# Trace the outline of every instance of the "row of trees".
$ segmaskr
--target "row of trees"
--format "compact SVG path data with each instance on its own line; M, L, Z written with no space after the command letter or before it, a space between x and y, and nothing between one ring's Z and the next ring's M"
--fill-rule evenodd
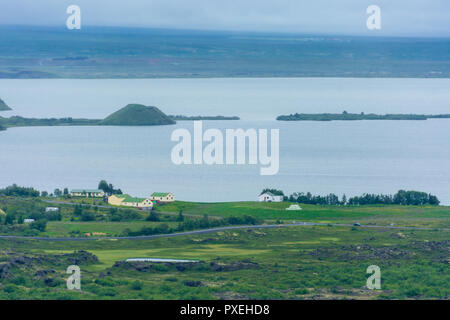
M415 191L411 191L399 190L396 194L392 195L385 195L365 194L359 197L353 197L348 200L348 205L356 205L379 204L385 204L408 205L439 205L440 202L436 196L423 192Z
M30 187L20 187L15 184L11 185L13 186L9 186L3 189L0 189L0 195L10 196L31 197L37 197L41 194L36 190Z
M340 198L336 195L332 193L324 196L318 195L313 195L309 192L305 193L301 192L296 192L287 197L286 195L283 200L287 201L307 204L324 205L374 205L378 204L393 205L439 205L440 202L436 196L424 192L399 190L398 192L393 195L377 194L370 194L366 193L360 196L355 196L348 199L345 194Z
M102 190L108 195L118 194L122 194L122 193L121 189L114 189L114 186L106 181L107 180L102 180L99 182L98 189Z

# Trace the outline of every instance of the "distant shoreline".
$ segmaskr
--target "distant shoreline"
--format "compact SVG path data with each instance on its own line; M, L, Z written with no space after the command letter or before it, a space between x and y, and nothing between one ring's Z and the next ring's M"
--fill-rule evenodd
M329 113L307 114L303 113L301 114L297 113L288 115L281 115L276 118L276 120L281 121L347 121L370 120L416 120L439 119L450 119L450 114L427 115L413 114L389 114L381 115L370 113L371 114L359 113L360 114L352 113L348 113L345 111L342 113Z
M187 121L206 120L240 120L240 117L236 116L194 116L174 115L169 115L168 117L176 121Z

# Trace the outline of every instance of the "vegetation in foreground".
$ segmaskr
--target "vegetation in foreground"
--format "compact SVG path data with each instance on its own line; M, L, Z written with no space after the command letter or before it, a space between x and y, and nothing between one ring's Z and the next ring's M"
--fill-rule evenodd
M177 202L156 206L152 213L128 208L115 208L108 206L100 199L72 199L62 194L60 198L43 197L35 189L13 186L0 191L0 234L48 236L49 240L0 239L0 299L450 299L450 284L450 245L448 234L450 208L443 206L371 205L323 205L301 204L301 210L295 211L285 210L293 202L265 203L248 202L210 203ZM105 236L139 235L165 233L223 225L266 223L290 223L294 221L303 221L329 223L323 226L295 226L270 229L247 229L146 240L101 239ZM82 291L71 291L66 288L67 267L74 264L79 265L82 271ZM382 276L382 289L373 291L366 288L366 270L369 265L379 265ZM125 262L126 258L158 258L200 260L198 263L175 263ZM425 230L332 226L337 224L358 222L362 225L429 227ZM93 241L52 241L50 237L91 237L100 238ZM48 206L58 207L57 211L45 211ZM33 218L36 222L24 223L25 218ZM105 182L105 187L116 190ZM58 200L58 204L46 202Z
M382 229L366 229L351 227L304 226L298 227L217 232L213 234L133 241L129 240L103 240L84 242L63 242L15 241L0 239L0 299L446 299L450 298L449 248L448 231L405 231ZM81 291L66 290L66 268L72 264L80 265L82 273ZM381 268L382 290L369 290L365 287L367 277L366 270L369 265L377 265ZM125 262L124 259L137 257L189 259L202 260L199 264Z

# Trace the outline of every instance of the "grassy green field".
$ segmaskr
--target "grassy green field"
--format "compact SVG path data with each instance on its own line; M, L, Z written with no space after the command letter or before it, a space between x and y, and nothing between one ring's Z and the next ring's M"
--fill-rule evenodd
M448 231L402 231L363 229L347 227L307 226L264 230L225 231L213 234L149 240L102 240L86 242L64 242L12 241L1 239L2 254L0 260L7 261L6 253L12 251L18 256L29 257L40 262L14 266L10 277L2 279L1 299L19 298L168 299L216 299L225 298L248 299L420 299L448 299L450 294L449 249ZM77 292L66 290L64 280L67 276L64 272L68 264L61 255L76 250L86 250L98 257L98 261L91 263L79 262L82 272L82 290ZM154 264L150 270L139 269L133 264L116 265L117 261L134 257L199 259L203 262L184 269L178 269L172 264ZM373 291L365 288L367 266L377 264L382 271L382 289ZM42 279L36 276L39 270L54 271ZM56 284L50 286L48 278L53 279Z
M386 225L393 224L404 226L441 227L450 228L450 207L442 206L385 206L381 205L377 206L324 206L300 204L302 210L298 211L293 211L285 210L293 203L285 202L277 203L251 202L198 203L177 201L171 204L166 204L159 207L158 211L163 212L176 213L182 210L184 214L200 215L207 214L211 216L222 216L220 217L245 215L256 216L263 219L271 221L281 220L282 221L301 221L331 223L353 223L357 221L363 224Z
M119 236L123 234L124 230L130 229L128 230L136 231L144 227L154 227L165 223L171 227L176 227L177 223L175 222L161 222L139 221L111 222L102 221L86 222L55 221L52 221L47 224L47 231L41 234L52 237L62 237L77 234L83 236L87 233L101 233L101 236Z
M197 219L206 214L217 219L247 215L259 217L266 223L301 221L332 223L358 223L370 225L431 227L427 230L325 226L302 226L267 229L243 229L148 240L104 239L88 241L52 241L0 239L0 299L450 299L450 232L439 228L449 228L450 207L378 206L323 206L301 205L302 211L285 211L291 203L266 203L246 202L224 203L195 203L178 201L172 204L158 206L156 210L164 221L145 221L140 214L134 221L109 221L109 208L98 208L99 221L73 221L73 206L61 205L62 221L48 221L46 230L39 235L64 237L95 232L116 236L122 234L126 229L135 230L164 223L174 227L177 223L173 219L181 209L188 219ZM78 264L82 271L82 291L71 291L66 288L66 269L71 264ZM201 260L199 263L183 265L172 263L126 263L125 259L141 257ZM7 212L22 205L31 209L49 205L38 200L8 198L0 202ZM371 264L381 267L382 290L366 289L367 269Z

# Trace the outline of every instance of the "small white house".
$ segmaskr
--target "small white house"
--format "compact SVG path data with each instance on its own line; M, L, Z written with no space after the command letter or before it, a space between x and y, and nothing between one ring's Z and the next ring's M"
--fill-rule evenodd
M45 212L58 212L59 210L59 208L55 207L47 207L45 210Z
M30 223L35 222L35 219L24 219L24 223Z
M274 194L270 192L266 192L261 194L258 196L258 201L261 202L282 202L283 200L283 196L279 195L274 195Z

